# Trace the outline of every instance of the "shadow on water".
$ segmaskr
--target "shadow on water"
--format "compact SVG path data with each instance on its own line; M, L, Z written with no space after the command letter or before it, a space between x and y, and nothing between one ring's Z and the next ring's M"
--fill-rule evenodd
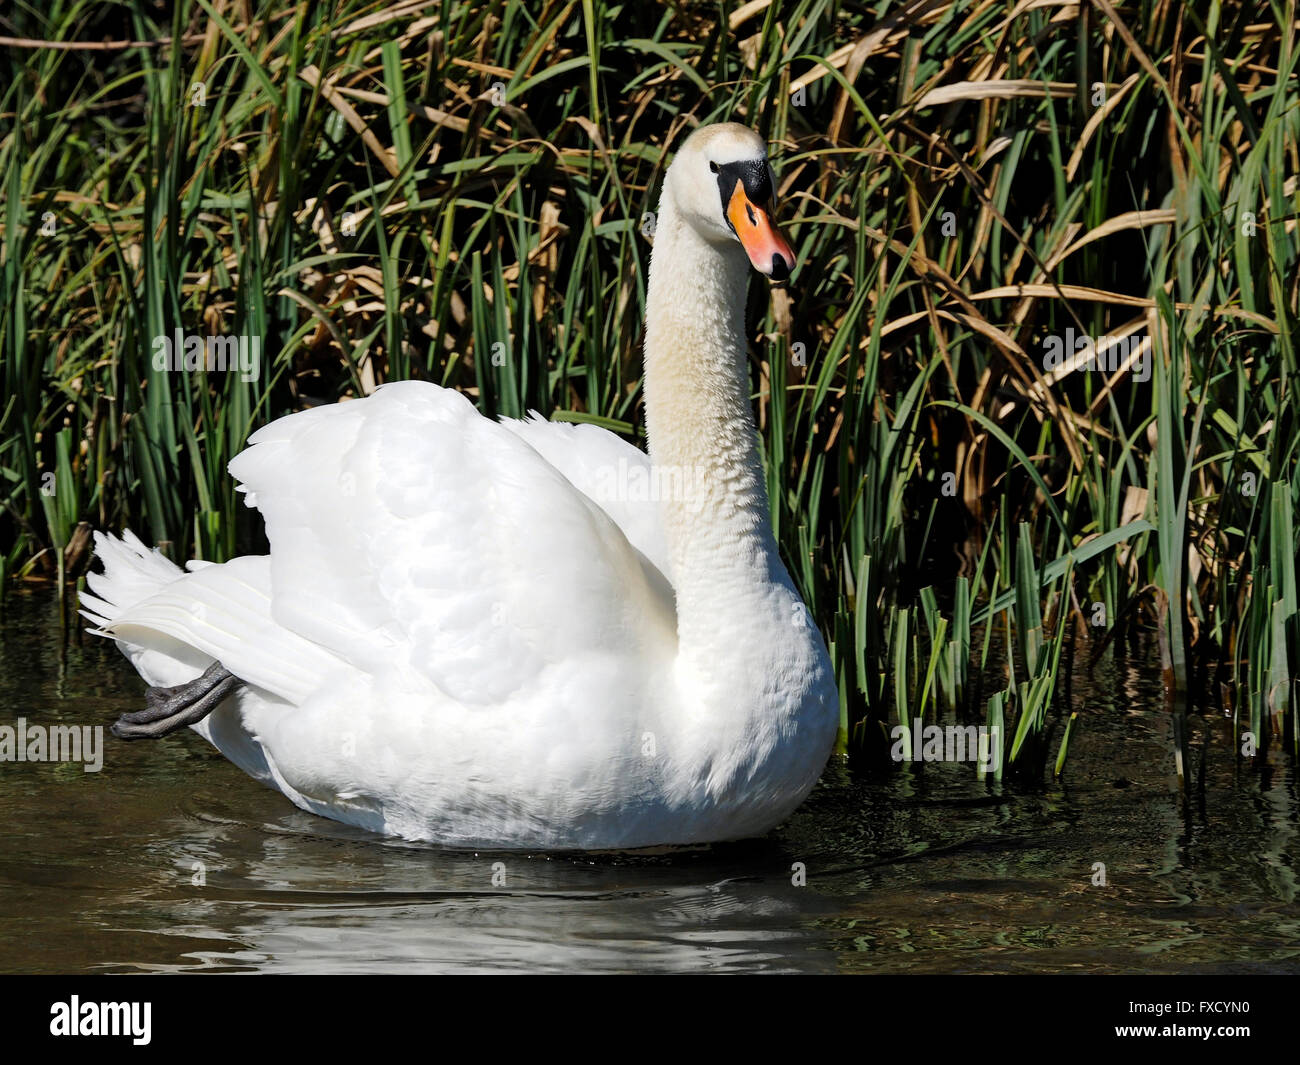
M866 780L834 765L801 811L765 840L656 855L545 856L455 853L382 839L304 813L244 776L189 731L158 743L124 744L108 735L100 773L73 763L0 763L0 971L772 971L777 972L1300 971L1300 901L1297 897L1298 801L1295 767L1277 751L1261 769L1236 761L1230 721L1196 716L1189 721L1192 787L1186 799L1177 784L1171 723L1150 660L1107 660L1073 678L1078 720L1064 779L1034 793L985 787L968 765L937 764ZM90 639L62 648L56 612L47 594L18 593L9 597L0 647L0 724L105 725L141 703L141 682L109 643Z

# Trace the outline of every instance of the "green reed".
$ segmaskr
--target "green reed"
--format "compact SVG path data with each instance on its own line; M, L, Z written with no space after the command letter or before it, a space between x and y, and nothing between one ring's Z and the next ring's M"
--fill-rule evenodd
M1022 10L963 1L914 7L797 0L754 8L493 0L475 4L181 0L160 23L153 4L54 1L9 15L12 34L45 42L173 42L105 51L0 45L0 378L0 577L75 577L87 566L87 528L131 526L176 558L221 558L262 547L256 520L239 503L225 467L258 425L303 405L365 394L384 381L416 376L465 390L487 414L582 419L642 441L640 326L658 185L672 148L697 121L743 120L772 141L787 228L802 264L788 290L751 290L751 369L775 527L790 569L828 639L841 683L843 745L871 758L887 750L887 724L903 714L1008 723L1010 767L1041 776L1053 727L1062 725L1058 773L1072 726L1056 709L1062 646L1074 626L1098 653L1115 653L1139 627L1157 633L1170 692L1208 704L1225 698L1257 747L1297 741L1296 529L1299 98L1296 3L1127 4L1114 24L1099 6ZM255 375L157 370L150 345L175 331L260 337L263 357ZM1142 338L1148 366L1051 374L1043 353L1065 334Z

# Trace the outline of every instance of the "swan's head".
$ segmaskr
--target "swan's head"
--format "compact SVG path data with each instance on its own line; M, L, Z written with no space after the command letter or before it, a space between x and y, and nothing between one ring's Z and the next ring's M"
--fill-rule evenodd
M665 187L680 215L704 238L715 244L741 244L755 270L774 280L786 280L795 266L794 252L770 219L776 190L763 139L748 127L733 123L720 123L700 127L683 143L666 176Z

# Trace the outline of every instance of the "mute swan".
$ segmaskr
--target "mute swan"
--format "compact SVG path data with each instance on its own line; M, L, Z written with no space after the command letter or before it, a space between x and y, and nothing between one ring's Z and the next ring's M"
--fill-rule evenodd
M95 536L103 573L90 575L82 613L121 648L150 686L145 710L123 716L113 730L126 738L161 735L188 723L239 767L309 811L388 835L474 849L622 849L728 840L763 834L799 806L824 768L838 723L838 697L826 647L781 561L772 531L750 404L743 321L749 263L769 278L788 277L795 255L767 217L774 188L762 139L742 125L720 124L699 128L682 146L664 179L649 275L645 349L645 398L650 457L609 432L591 425L484 419L461 394L422 382L389 383L367 398L292 414L257 431L229 469L265 520L271 554L178 568L134 537Z

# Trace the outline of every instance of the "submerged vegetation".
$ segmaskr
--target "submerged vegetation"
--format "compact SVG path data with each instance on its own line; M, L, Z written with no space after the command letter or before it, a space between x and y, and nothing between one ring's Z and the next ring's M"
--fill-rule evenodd
M641 436L640 330L658 184L674 147L696 123L733 119L755 127L773 144L783 224L802 263L788 289L751 289L751 375L778 540L837 664L845 746L868 759L886 756L891 725L944 714L1000 727L1009 773L1036 779L1066 758L1065 661L1123 651L1139 628L1154 630L1178 725L1186 705L1233 713L1244 752L1297 743L1297 539L1300 85L1297 3L1058 2L682 3L188 0L91 4L53 0L0 15L0 296L0 566L5 577L76 577L88 563L88 528L130 526L177 558L224 558L260 545L224 467L258 425L302 406L365 394L384 381L417 377L460 388L491 415L547 414ZM225 370L171 370L186 337L253 338Z

